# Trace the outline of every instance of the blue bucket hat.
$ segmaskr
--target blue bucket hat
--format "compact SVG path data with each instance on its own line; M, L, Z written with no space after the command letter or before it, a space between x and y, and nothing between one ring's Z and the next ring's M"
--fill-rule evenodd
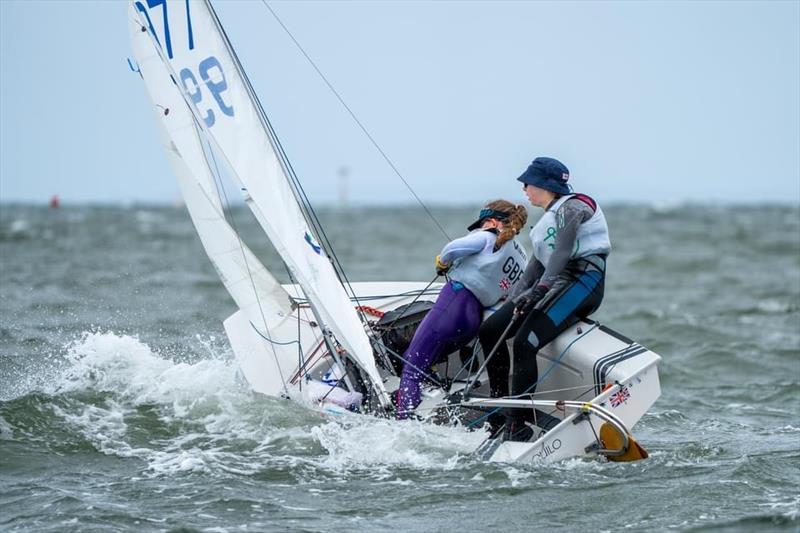
M571 187L567 184L569 177L569 171L565 165L556 159L547 157L537 157L526 170L522 175L517 178L520 182L531 185L562 195L570 194L572 191Z

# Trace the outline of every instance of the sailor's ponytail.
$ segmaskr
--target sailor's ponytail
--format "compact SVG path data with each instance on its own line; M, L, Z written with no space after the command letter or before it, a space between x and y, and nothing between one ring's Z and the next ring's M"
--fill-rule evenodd
M487 204L487 207L506 214L508 218L504 222L503 228L499 233L494 247L498 249L504 244L516 236L526 224L528 215L527 210L523 205L517 205L505 200L496 200Z

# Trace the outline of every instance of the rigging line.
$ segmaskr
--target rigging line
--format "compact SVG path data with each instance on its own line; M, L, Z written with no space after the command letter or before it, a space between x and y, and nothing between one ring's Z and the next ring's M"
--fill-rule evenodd
M297 193L301 198L300 207L322 243L334 268L334 271L341 284L349 289L351 299L361 306L359 299L347 276L343 265L336 253L332 242L325 231L324 227L319 218L283 147L266 114L259 99L256 96L255 100L264 121L268 126L272 137L287 170L287 174ZM367 318L360 308L357 313L361 322L372 330ZM245 77L246 73L242 72Z
M298 376L306 363L301 341L301 307L298 303L296 310L297 318L297 331L298 353ZM287 264L283 261L282 262L290 281L295 289L295 294L299 296L300 290ZM299 379L299 386L302 393L302 386L303 380ZM308 318L306 313L306 322L309 323Z
M298 305L297 312L297 332L298 354L298 369L302 368L305 363L303 350L301 342L301 328L300 309ZM302 380L300 380L299 385L300 390L302 394Z
M268 337L272 337L260 298L251 269L248 262L243 241L238 230L225 187L221 180L221 176L213 149L209 143L208 150L214 164L214 181L218 196L221 189L230 218L230 222L238 241L243 258L244 263L254 294L265 329ZM270 342L270 346L272 350L279 376L282 383L285 395L288 397L289 395L287 386L275 347L275 342L264 336ZM257 328L253 328L261 335ZM209 165L207 159L205 164ZM197 121L196 116L193 120Z
M350 283L327 235L301 183L298 178L284 149L271 123L268 118L247 74L241 64L238 55L232 45L213 8L207 0L207 4L217 23L217 27L226 42L228 50L234 60L240 74L245 81L246 89L252 100L257 106L262 123L268 131L268 136L271 143L278 153L279 159L286 173L298 201L299 206L304 213L306 219L314 229L321 241L326 244L326 250L332 258L335 273L340 282L348 287L353 297L358 301L355 292ZM359 317L362 323L370 327L366 317L363 312L359 312Z
M545 373L532 384L521 394L507 397L509 399L513 399L527 395L529 395L531 390L540 383L552 372L563 357L574 344L576 342L598 327L595 323L582 334L570 342L559 355L551 363Z
M416 370L425 377L431 381L437 386L442 389L445 389L445 384L431 374L426 372L406 359L401 355L387 346L382 340L376 339L376 343L403 362Z
M302 289L292 274L292 273L285 261L281 261L295 294L292 297L297 306L297 310L298 322L303 322L306 324L311 325L312 321L308 316L308 314L305 310L310 308L310 302L302 291ZM304 309L304 318L300 318L300 310Z
M224 28L221 24L209 0L206 0L209 9L217 22L217 26L225 41L229 52L241 77L244 79L246 91L257 108L260 120L267 131L269 141L276 152L279 161L285 172L293 192L304 217L317 234L324 233L322 226L311 204L271 123L258 96L253 88L248 75L242 66L238 56ZM330 246L329 241L325 235L324 241Z
M243 242L234 221L231 215L231 224L238 241L240 249L243 255L247 272L252 285L259 310L267 333L271 336L267 322L254 281L251 270L248 264ZM170 74L174 81L176 79L174 70L171 64L164 56L164 52L157 41L154 34L146 29L141 19L141 15L137 15L139 19L139 26L149 35L151 44L167 70ZM196 108L189 103L184 92L176 82L175 84L184 103L188 107L194 123L195 133L202 147L202 138L197 130L204 131L196 113ZM220 185L216 180L221 180L217 163L210 143L206 137L206 141L209 145L209 150L216 169L215 175L210 166L204 149L203 154L206 164L214 179L218 197ZM279 365L278 360L277 353L273 345L271 345L284 390L288 394L288 390ZM227 207L230 212L230 204L224 187L222 187L223 195ZM221 217L225 220L224 209Z
M234 61L235 68L245 82L244 87L252 103L256 106L259 118L267 134L271 146L276 153L277 158L288 179L290 187L305 219L319 234L319 219L312 218L309 213L310 203L297 178L285 152L269 120L246 72L242 66L237 53L233 47L227 34L209 0L205 0L207 7L214 18L217 28L224 40L227 50Z
M299 341L297 340L285 342L278 341L274 340L260 332L254 323L250 322L251 327L253 327L254 331L262 338L271 344L282 346L286 346L294 344L298 344L299 346Z
M543 390L530 393L528 395L532 400L534 396L539 395L550 394L558 392L562 392L580 390L585 391L578 395L578 397L582 396L590 391L595 388L593 384L590 389L585 385L580 385L578 386Z
M452 379L452 382L456 382L461 375L462 372L468 368L467 375L465 381L469 382L469 374L473 369L474 363L480 350L482 349L478 340L476 339L473 345L472 355L462 365L456 373Z
M284 172L289 176L291 167L266 115L247 75L231 42L214 9L209 0L205 0L205 4L213 19L216 28L222 37L226 50L234 61L234 65L244 82L244 88L251 102L255 104L259 113L259 119L271 145ZM331 340L330 333L313 305L312 309L320 324L325 338L333 357L338 360L338 356L334 352L336 348ZM295 187L291 187L292 182L289 180L290 187L301 210L303 209L301 200ZM352 388L349 378L345 375L345 381ZM276 142L280 149L276 149ZM307 213L303 213L307 220Z
M420 291L415 289L403 293L363 296L359 297L360 302L382 300L391 298L402 299L419 293ZM425 292L424 295L437 295L439 291L438 287ZM299 297L295 299L299 304L303 305L307 303L307 299L303 297Z
M400 319L404 317L405 313L410 309L413 304L417 302L422 295L428 290L439 277L438 273L417 295L407 306L400 314L398 317L393 320L390 324L386 326L381 326L385 329L391 329Z
M573 344L585 336L594 329L598 327L598 324L594 324L582 334L571 341L558 356L551 363L546 372L527 388L523 393L516 395L503 397L503 399L520 399L526 395L530 396L529 391L544 380L560 361L569 350ZM493 414L500 411L503 408L497 407L483 416L469 423L467 427L473 427L487 419Z
M290 378L290 383L294 383L304 378L309 379L308 371L322 358L327 356L328 352L322 351L322 348L327 346L324 339L316 337L311 344L316 346L313 350L309 350L308 358L304 358L303 366L298 368Z
M602 447L602 442L595 429L590 416L589 417L588 415L587 420L594 435L597 444L601 447Z
M409 184L386 154L337 91L324 75L311 58L271 7L266 0L262 0L263 3L311 65L327 86L333 93L362 131L381 155L394 172L401 180L420 205L442 233L448 240L452 240L451 238L436 218Z

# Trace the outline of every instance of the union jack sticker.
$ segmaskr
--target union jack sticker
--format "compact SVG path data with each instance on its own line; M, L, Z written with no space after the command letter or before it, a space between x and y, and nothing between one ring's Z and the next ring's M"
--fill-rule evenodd
M610 396L610 400L612 407L617 407L623 403L627 402L630 398L630 392L626 387L622 386L619 391Z
M504 278L500 280L499 284L500 288L506 291L511 287L511 283L508 278Z

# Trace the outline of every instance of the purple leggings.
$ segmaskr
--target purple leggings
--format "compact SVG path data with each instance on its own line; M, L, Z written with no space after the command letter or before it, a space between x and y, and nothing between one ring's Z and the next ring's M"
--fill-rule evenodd
M443 287L435 303L419 326L409 347L404 354L405 361L400 384L397 394L397 419L405 419L408 415L420 402L420 384L432 365L444 354L449 353L464 346L477 334L482 318L483 307L479 301L469 290L458 283L448 282Z

